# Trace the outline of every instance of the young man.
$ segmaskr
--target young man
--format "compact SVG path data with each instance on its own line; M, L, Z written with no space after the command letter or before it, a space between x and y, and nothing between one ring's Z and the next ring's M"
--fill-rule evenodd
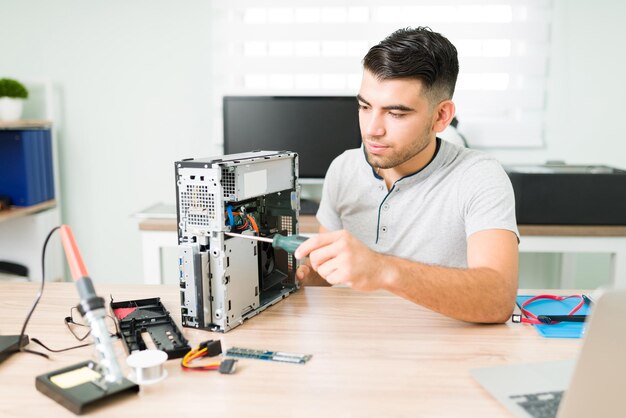
M518 261L518 234L515 220L513 191L508 177L497 161L487 155L442 141L435 136L447 127L456 112L452 98L458 73L456 48L442 35L422 27L398 30L369 50L363 61L364 73L358 97L362 148L347 151L335 159L328 170L317 218L321 224L320 233L302 244L294 255L299 259L308 256L310 262L300 267L296 275L303 285L325 285L342 283L363 291L386 290L445 315L470 322L496 323L506 321L512 313L517 287Z

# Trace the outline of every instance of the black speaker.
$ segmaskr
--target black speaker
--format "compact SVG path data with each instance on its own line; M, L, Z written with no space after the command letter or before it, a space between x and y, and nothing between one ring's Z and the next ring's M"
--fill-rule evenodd
M513 185L516 203L516 216L518 224L582 225L626 225L626 171L605 166L561 165L546 165L531 166L506 166L505 169Z

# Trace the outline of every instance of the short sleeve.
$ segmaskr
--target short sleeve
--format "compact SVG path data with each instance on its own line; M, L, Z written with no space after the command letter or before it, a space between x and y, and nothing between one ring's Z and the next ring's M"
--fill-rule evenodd
M519 242L519 235L515 215L515 203L514 192L510 180L498 162L494 160L482 160L468 168L463 177L463 186L459 188L462 213L464 218L467 237L479 231L494 229L500 229L509 230L515 233Z

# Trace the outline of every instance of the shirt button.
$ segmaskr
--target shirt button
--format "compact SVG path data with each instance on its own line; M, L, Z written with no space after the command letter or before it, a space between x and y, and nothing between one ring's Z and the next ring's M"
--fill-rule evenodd
M381 232L385 233L386 231L387 233L387 228L388 227L385 226L381 227Z
M383 208L384 210L388 210L389 208L389 204L384 204Z

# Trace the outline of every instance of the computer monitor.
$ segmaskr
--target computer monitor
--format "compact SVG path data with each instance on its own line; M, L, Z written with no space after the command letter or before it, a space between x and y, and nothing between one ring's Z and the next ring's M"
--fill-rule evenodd
M247 152L255 150L286 150L298 152L299 158L299 178L304 179L323 179L332 160L346 150L360 147L361 139L358 118L358 103L355 96L225 96L223 100L224 154Z

